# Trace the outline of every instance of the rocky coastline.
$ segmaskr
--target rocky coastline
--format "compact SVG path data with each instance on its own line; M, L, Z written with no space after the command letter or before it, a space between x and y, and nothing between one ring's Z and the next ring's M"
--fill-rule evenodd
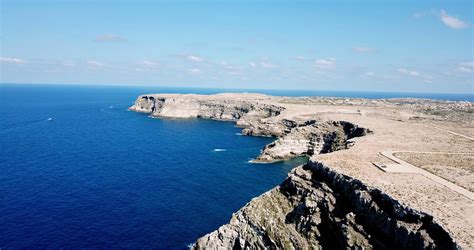
M139 96L130 111L149 113L151 117L170 118L198 118L234 121L242 130L242 135L263 136L273 136L277 140L265 146L260 155L255 158L255 162L274 162L300 156L310 156L309 162L292 170L282 184L254 199L233 215L229 223L198 239L193 246L194 249L300 249L324 248L331 249L362 249L366 248L395 249L459 249L460 247L445 227L437 222L431 215L414 209L398 201L379 189L368 186L359 179L340 173L330 166L316 160L313 156L329 153L350 148L357 143L358 138L372 134L371 128L361 127L352 122L341 120L319 120L309 115L281 115L285 112L291 113L287 106L273 102L270 96L254 94L182 95L174 94L152 94Z
M327 153L351 147L354 143L353 138L363 136L372 131L345 121L331 121L319 122L313 119L285 118L280 120L279 115L286 107L264 103L268 96L250 94L249 96L239 95L238 99L227 99L217 95L210 96L194 95L163 95L141 95L130 109L137 112L149 113L151 117L172 118L198 118L228 121L234 121L238 127L242 128L242 135L261 136L272 136L278 139L266 146L253 162L275 162L301 156L311 156L317 154Z
M305 165L295 168L289 173L288 177L281 185L254 199L232 216L230 223L223 226L213 232L202 237L193 245L193 249L312 249L316 248L339 249L458 249L459 247L446 230L433 220L432 216L415 210L403 205L378 189L371 188L356 179L335 172L329 167L317 162L310 162Z

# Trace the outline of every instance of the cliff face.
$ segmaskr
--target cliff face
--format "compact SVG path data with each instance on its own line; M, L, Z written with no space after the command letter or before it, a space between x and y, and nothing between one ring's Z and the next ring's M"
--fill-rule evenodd
M278 115L284 109L283 107L253 102L245 99L239 100L228 100L220 98L213 99L207 98L200 98L200 96L190 95L186 96L164 95L143 95L138 98L135 103L130 109L136 111L149 113L153 116L158 117L181 118L200 118L226 120L231 120L235 121L241 119L264 118Z
M326 153L350 147L352 143L351 138L365 135L368 131L353 124L344 121L332 122L317 122L316 120L279 118L280 113L285 110L285 107L258 102L265 99L260 95L255 98L227 99L216 96L181 95L143 95L138 98L130 110L148 113L154 117L181 118L200 118L235 121L238 127L243 128L242 134L257 136L272 136L279 137L276 141L266 146L262 151L261 155L256 158L254 162L271 162L284 160L294 157L306 155L310 156L315 154Z
M319 248L336 249L362 249L366 248L395 249L455 249L459 248L448 232L429 215L412 209L398 202L380 190L367 186L359 180L337 172L313 159L305 165L293 169L282 184L254 199L233 215L229 223L202 237L193 245L193 249L315 249ZM328 153L349 148L356 142L355 138L372 132L347 121L320 121L302 116L281 115L287 111L285 107L267 102L269 97L261 95L240 95L232 98L222 95L201 96L197 95L142 95L129 110L148 113L154 117L191 118L202 118L235 121L244 135L265 136L275 136L276 140L264 148L254 162L272 162L304 155L309 156Z
M457 245L447 232L427 214L409 208L400 204L379 190L368 187L360 181L333 171L328 167L316 162L310 162L305 165L294 169L289 173L288 177L281 185L254 199L233 215L230 223L222 226L217 230L198 239L192 248L197 249L312 249L316 248L339 249L362 249L366 248L395 249L458 249Z
M300 126L292 125L287 132L283 133L283 135L275 141L265 147L260 155L254 162L268 162L287 159L296 156L308 155L309 156L316 154L328 153L339 150L348 148L353 145L352 138L366 135L368 131L367 129L361 128L354 124L342 121L332 122L326 122L318 123L314 121L309 121Z

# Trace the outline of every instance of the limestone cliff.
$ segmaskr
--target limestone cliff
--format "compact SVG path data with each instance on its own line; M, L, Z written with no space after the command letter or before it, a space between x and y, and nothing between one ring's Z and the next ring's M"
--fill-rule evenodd
M429 215L401 204L380 190L368 186L356 179L340 173L313 159L303 166L293 169L282 184L254 199L233 215L229 223L197 240L192 248L197 249L337 249L455 249L460 248L448 232ZM129 110L148 113L153 117L190 118L200 118L235 121L237 126L242 128L242 134L257 136L273 136L277 139L265 147L254 162L272 162L304 155L309 156L328 153L349 148L355 143L356 138L372 132L347 121L320 121L303 116L281 115L288 112L284 106L269 100L270 96L249 94L237 95L228 94L216 95L168 95L141 95Z
M292 170L285 181L277 187L254 199L232 216L230 223L222 226L217 230L200 238L193 246L194 249L316 249L320 248L335 249L458 249L458 246L447 232L428 214L411 209L399 203L381 191L367 186L358 180L338 173L318 162L310 162L305 165Z
M201 118L225 120L233 120L259 118L264 118L278 115L284 108L280 106L271 105L259 103L257 98L248 99L244 98L240 99L229 99L221 98L217 95L212 98L205 98L209 96L191 95L168 95L143 95L138 98L135 103L130 109L136 111L149 113L153 116L158 117L181 118Z

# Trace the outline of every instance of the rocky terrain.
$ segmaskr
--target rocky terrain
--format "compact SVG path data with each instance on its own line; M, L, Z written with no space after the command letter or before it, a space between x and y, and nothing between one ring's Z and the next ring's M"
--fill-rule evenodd
M419 212L402 205L379 190L368 187L358 180L332 171L321 163L311 162L304 166L293 169L286 180L279 186L253 200L232 216L230 223L199 239L193 247L197 249L311 249L316 248L339 249L369 249L373 248L384 249L457 249L458 247L449 234L426 213Z
M168 94L140 95L130 110L147 113L152 117L175 118L199 118L234 121L244 135L276 137L275 141L265 146L253 162L273 162L300 156L309 156L309 161L306 165L295 168L281 185L254 199L233 215L230 223L197 240L193 247L197 249L266 248L275 249L346 248L447 249L474 248L474 204L471 199L421 175L409 173L388 173L374 167L391 161L379 153L384 149L403 152L437 152L423 159L423 164L428 165L438 161L447 162L451 170L457 168L455 161L442 161L439 156L463 153L470 161L464 165L472 166L472 159L469 155L474 151L474 131L472 103L410 99L389 99L373 100L358 98L329 98L314 97L308 98L276 97L254 94L183 95ZM462 177L467 189L472 190L472 175ZM459 180L459 176L449 176L454 171L438 171L444 174L443 178Z

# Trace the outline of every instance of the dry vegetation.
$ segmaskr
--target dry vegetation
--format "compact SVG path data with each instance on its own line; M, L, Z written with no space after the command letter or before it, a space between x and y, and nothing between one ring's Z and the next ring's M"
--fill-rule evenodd
M396 154L394 155L408 162L409 163L424 169L443 178L469 190L474 192L474 153L470 154L461 154L427 153L401 152Z

